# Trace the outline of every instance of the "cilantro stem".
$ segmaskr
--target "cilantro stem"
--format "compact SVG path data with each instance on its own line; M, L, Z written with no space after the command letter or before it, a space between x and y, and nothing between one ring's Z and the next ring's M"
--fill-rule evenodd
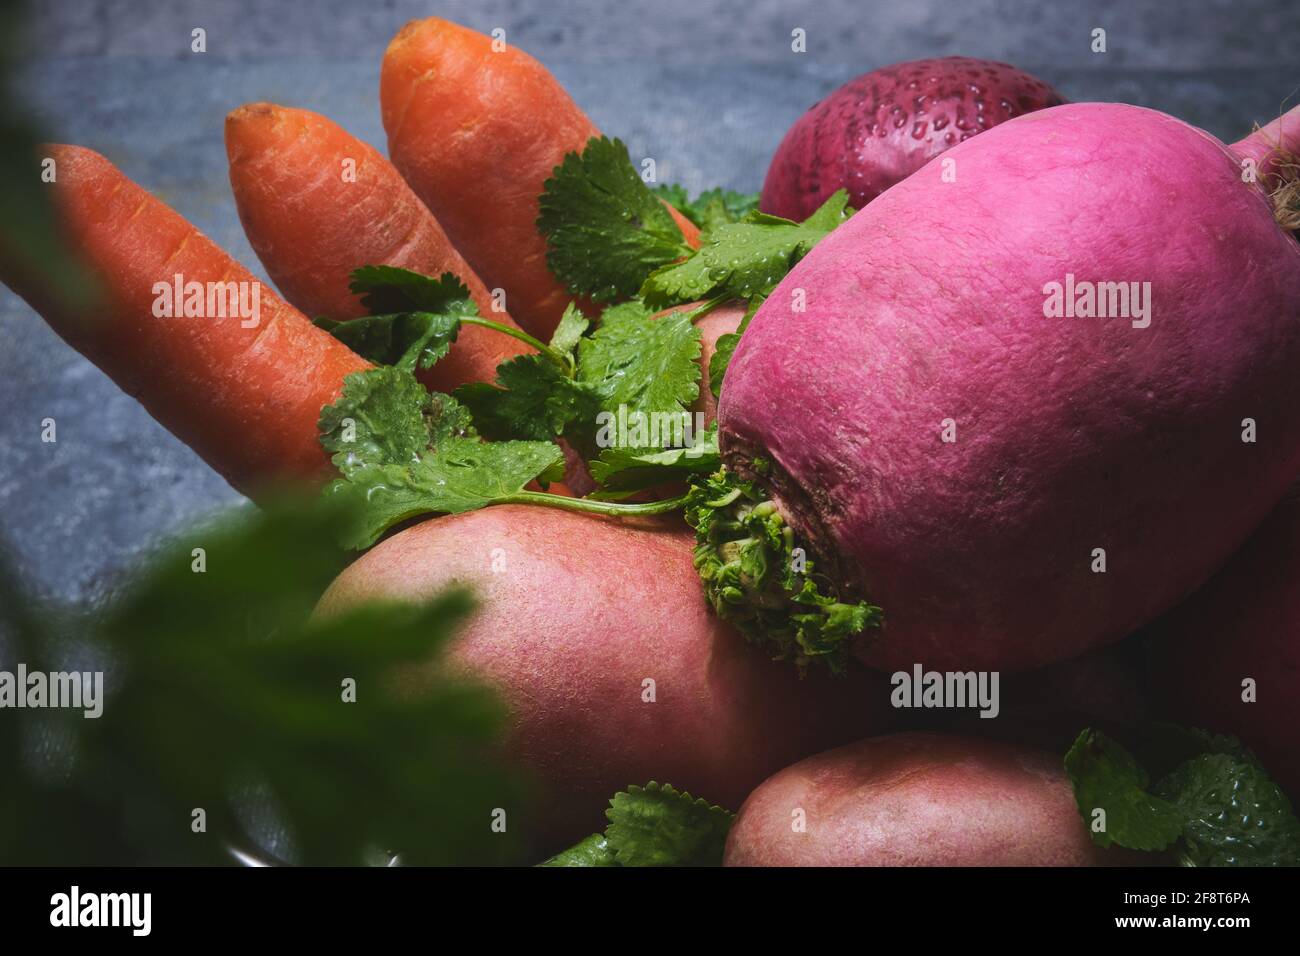
M513 337L529 345L545 356L565 372L567 376L572 377L572 371L568 359L561 353L543 342L520 329L507 326L479 316L462 316L459 320L461 324L470 324L488 328Z
M521 491L515 494L495 499L495 503L509 503L534 504L579 512L619 516L653 515L671 512L683 508L690 498L690 493L673 498L643 503L627 503L599 501L538 492Z
M723 303L730 300L734 296L723 294L708 300L690 313L692 324L702 318Z

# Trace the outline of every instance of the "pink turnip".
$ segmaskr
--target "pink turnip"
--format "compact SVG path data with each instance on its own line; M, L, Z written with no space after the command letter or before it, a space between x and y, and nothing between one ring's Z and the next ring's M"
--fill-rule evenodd
M946 57L901 63L872 71L844 84L805 112L786 133L769 166L761 197L762 211L799 221L807 217L838 189L849 189L851 206L860 208L944 150L1012 117L1066 102L1041 80L1006 64L965 57Z
M1200 130L1152 109L1097 103L1062 106L1021 116L957 146L881 196L824 240L789 273L755 316L729 364L719 408L721 447L731 473L757 481L839 588L883 607L884 626L861 651L870 663L892 670L906 667L1029 669L1115 641L1167 610L1215 571L1266 515L1300 467L1300 242L1275 219L1294 214L1294 192L1277 186L1285 170L1267 152L1269 141L1300 148L1300 110L1231 148Z

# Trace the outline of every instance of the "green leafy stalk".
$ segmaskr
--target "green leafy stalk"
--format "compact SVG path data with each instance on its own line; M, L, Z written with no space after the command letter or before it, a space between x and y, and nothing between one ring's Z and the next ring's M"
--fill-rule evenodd
M645 503L628 504L567 497L523 490L530 481L551 482L563 476L563 452L551 441L485 441L475 432L469 411L453 397L427 391L407 369L381 367L347 376L341 398L323 409L318 425L321 443L342 476L325 488L325 497L339 497L349 502L352 520L342 539L347 548L367 548L389 529L422 515L463 513L496 504L527 503L589 513L628 516L666 513L684 507L686 496Z
M435 278L395 266L365 266L353 271L350 288L373 314L344 321L318 317L314 322L371 362L410 370L427 369L446 356L462 325L477 325L520 340L554 363L565 376L573 377L572 357L565 351L553 348L520 329L482 317L466 286L451 271Z
M1090 728L1080 733L1064 761L1081 815L1097 845L1153 852L1172 851L1182 864L1193 866L1300 866L1300 826L1283 791L1271 780L1256 758L1233 738L1171 728L1174 733L1160 733L1161 746L1147 754L1149 759L1174 767L1154 782L1130 751L1103 733Z
M514 338L527 344L571 376L572 372L572 361L569 355L550 346L520 329L510 327L478 316L462 317L461 323L485 327Z
M545 493L523 491L512 495L504 496L491 503L535 504L569 511L610 516L645 516L669 513L683 509L690 500L689 492L676 497L641 503L612 502L593 498L577 498Z
M600 487L594 496L607 500L616 500L667 482L687 481L711 475L721 467L717 426L715 421L707 431L688 446L663 449L649 449L613 447L604 449L598 458L589 463L592 477Z
M675 304L719 296L747 299L753 296L766 296L815 245L851 215L847 191L839 190L801 224L755 211L739 222L722 224L710 232L700 249L684 260L663 265L650 274L640 288L639 295L651 308L664 308Z
M663 184L656 187L653 192L680 212L706 235L721 225L740 221L757 210L760 194L742 194L734 191L717 188L705 191L692 200L684 188L675 184Z
M732 623L752 643L764 649L773 659L796 663L802 670L815 662L838 674L845 669L853 639L882 620L881 609L864 601L847 603L830 591L830 582L816 575L813 562L798 544L794 532L761 488L723 469L694 488L684 516L696 532L695 565L705 586L707 597L716 614Z
M322 865L364 864L376 849L399 850L410 863L457 864L518 861L522 841L492 833L479 823L496 807L510 807L513 820L528 816L521 783L490 760L506 714L489 690L431 668L473 606L468 594L455 590L419 604L369 602L323 616L313 612L321 593L348 560L333 543L343 514L331 503L268 500L260 510L184 532L107 606L68 623L105 665L108 693L100 718L86 721L77 712L50 711L73 758L54 775L13 753L0 788L0 805L16 813L0 822L0 863L12 865L207 864L229 862L226 846L243 838L248 791L264 794L287 831L293 862ZM0 631L15 620L27 638L24 654L57 638L60 610L17 603L0 567ZM197 806L205 810L206 829L190 828ZM394 675L421 674L418 692ZM0 744L4 744L11 721L0 721Z
M609 824L603 834L593 834L569 849L539 865L548 867L608 867L721 866L725 840L734 819L734 814L691 795L652 781L644 787L630 787L614 796L606 813Z

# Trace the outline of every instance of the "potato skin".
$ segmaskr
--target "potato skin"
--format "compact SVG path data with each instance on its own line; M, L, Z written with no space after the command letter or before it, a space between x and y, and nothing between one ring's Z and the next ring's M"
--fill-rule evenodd
M854 680L800 679L794 669L768 661L708 611L692 561L693 536L678 519L631 523L538 507L511 505L427 521L386 540L343 572L322 598L318 611L326 614L367 598L428 598L453 583L471 586L481 605L452 647L452 663L496 686L511 711L508 749L544 786L541 844L556 846L600 828L608 798L625 787L657 779L734 809L763 778L801 756L880 730L888 710L887 685L865 671ZM654 703L643 700L645 680L654 680Z
M701 332L701 353L700 362L701 372L699 397L691 410L703 413L706 427L716 420L717 404L710 388L709 368L712 357L716 353L718 339L727 334L734 333L743 319L747 308L743 301L732 301L719 306L696 323ZM693 303L683 308L689 309L703 303Z
M1058 756L999 742L925 733L903 733L860 741L801 761L767 780L745 801L728 838L724 863L729 866L1068 866L1101 864L1106 852L1092 845ZM794 833L792 812L799 807L806 813L806 832Z

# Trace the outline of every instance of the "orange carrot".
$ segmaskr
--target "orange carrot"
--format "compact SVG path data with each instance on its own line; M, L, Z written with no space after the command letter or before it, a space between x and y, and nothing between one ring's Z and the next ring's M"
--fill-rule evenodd
M543 65L511 44L495 53L492 38L437 17L409 22L388 45L381 72L382 114L393 162L446 229L459 250L486 281L507 291L511 313L525 329L542 338L549 337L571 297L546 267L546 242L535 227L543 184L567 152L579 151L600 132ZM688 243L698 247L698 229L670 208Z
M65 236L97 286L98 302L87 314L71 314L56 304L52 290L7 259L0 261L0 278L41 313L60 335L93 362L239 490L249 494L276 480L316 480L328 474L329 460L317 440L317 420L322 407L338 398L345 375L368 367L366 362L281 300L178 213L134 183L99 153L73 146L47 146L44 153L56 161L55 197ZM194 310L211 317L186 316L187 300ZM183 292L178 302L173 294L179 281ZM229 296L244 293L242 304Z
M462 279L485 318L518 328L507 313L494 311L491 294L458 252L436 220L385 157L325 117L306 110L256 103L240 107L226 116L225 133L231 183L243 226L262 263L287 300L309 315L343 319L364 315L366 310L348 287L350 272L363 265L393 265L436 276L450 271ZM420 377L430 388L445 392L467 382L492 381L498 364L530 349L515 338L478 326L464 326L449 354Z

